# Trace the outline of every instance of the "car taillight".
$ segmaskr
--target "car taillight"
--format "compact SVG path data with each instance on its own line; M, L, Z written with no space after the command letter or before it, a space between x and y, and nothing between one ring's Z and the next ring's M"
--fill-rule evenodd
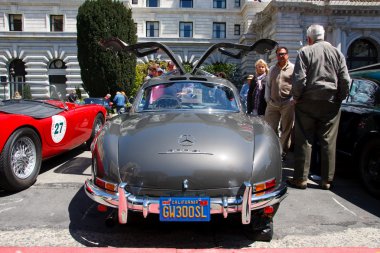
M263 195L267 193L267 191L271 191L271 190L276 184L276 179L274 178L263 182L262 182L254 184L255 194L255 196L259 196Z
M264 214L269 215L273 214L274 213L274 209L273 206L266 206L264 209Z
M96 177L95 180L95 184L99 187L113 192L117 192L117 184L108 182L100 178Z
M276 184L276 180L274 179L271 180L267 181L266 180L265 185L266 189L269 189L275 186Z

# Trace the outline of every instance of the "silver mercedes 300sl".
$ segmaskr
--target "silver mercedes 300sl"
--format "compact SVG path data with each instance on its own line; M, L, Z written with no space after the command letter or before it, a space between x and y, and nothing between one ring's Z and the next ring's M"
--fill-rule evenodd
M190 74L186 73L176 56L165 45L158 43L141 43L134 45L128 45L116 38L99 43L104 47L117 51L124 50L135 53L139 57L160 51L164 51L178 67L174 72L150 79L142 86L129 112L113 118L106 123L92 144L92 177L87 180L84 187L88 196L100 204L114 209L114 216L121 224L128 223L128 212L141 212L144 217L150 214L159 214L160 221L169 222L210 221L212 215L223 215L226 219L230 213L241 213L241 223L252 230L252 239L268 241L273 238L273 218L281 201L286 197L287 187L282 181L281 149L276 134L261 118L246 115L244 106L241 102L236 87L227 80L216 77L201 70L200 66L213 51L218 49L223 54L238 58L252 50L262 54L273 49L278 43L266 39L258 41L251 46L237 44L221 43L212 46L200 59Z

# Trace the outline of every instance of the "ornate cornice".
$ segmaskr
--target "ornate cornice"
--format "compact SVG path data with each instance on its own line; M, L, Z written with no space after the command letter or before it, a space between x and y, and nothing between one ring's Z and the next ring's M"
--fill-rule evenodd
M333 15L337 16L342 15L380 15L380 6L379 2L365 2L365 4L361 1L330 1L322 0L318 1L312 0L306 1L302 1L294 2L296 1L276 0L271 0L270 6L278 11L283 12L299 12L304 14L323 15ZM267 11L266 9L263 11Z
M346 1L310 0L306 1L284 0L272 0L263 11L260 12L255 15L254 22L251 27L251 31L260 31L263 26L270 23L277 13L298 13L302 15L331 16L380 16L380 4L377 2L370 2L356 1Z

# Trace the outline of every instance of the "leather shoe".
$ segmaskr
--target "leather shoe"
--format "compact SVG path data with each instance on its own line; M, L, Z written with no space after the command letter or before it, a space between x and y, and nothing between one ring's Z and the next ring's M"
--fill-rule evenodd
M301 189L306 189L307 187L307 180L301 179L297 179L291 178L293 179L287 179L286 182L289 186L294 188Z
M331 186L331 182L323 180L321 183L321 188L324 190L329 190Z

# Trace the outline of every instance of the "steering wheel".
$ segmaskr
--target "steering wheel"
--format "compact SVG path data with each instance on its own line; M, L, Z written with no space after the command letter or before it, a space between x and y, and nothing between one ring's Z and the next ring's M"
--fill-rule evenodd
M154 102L154 107L157 108L180 108L180 103L178 99L174 96L168 95L163 95Z

